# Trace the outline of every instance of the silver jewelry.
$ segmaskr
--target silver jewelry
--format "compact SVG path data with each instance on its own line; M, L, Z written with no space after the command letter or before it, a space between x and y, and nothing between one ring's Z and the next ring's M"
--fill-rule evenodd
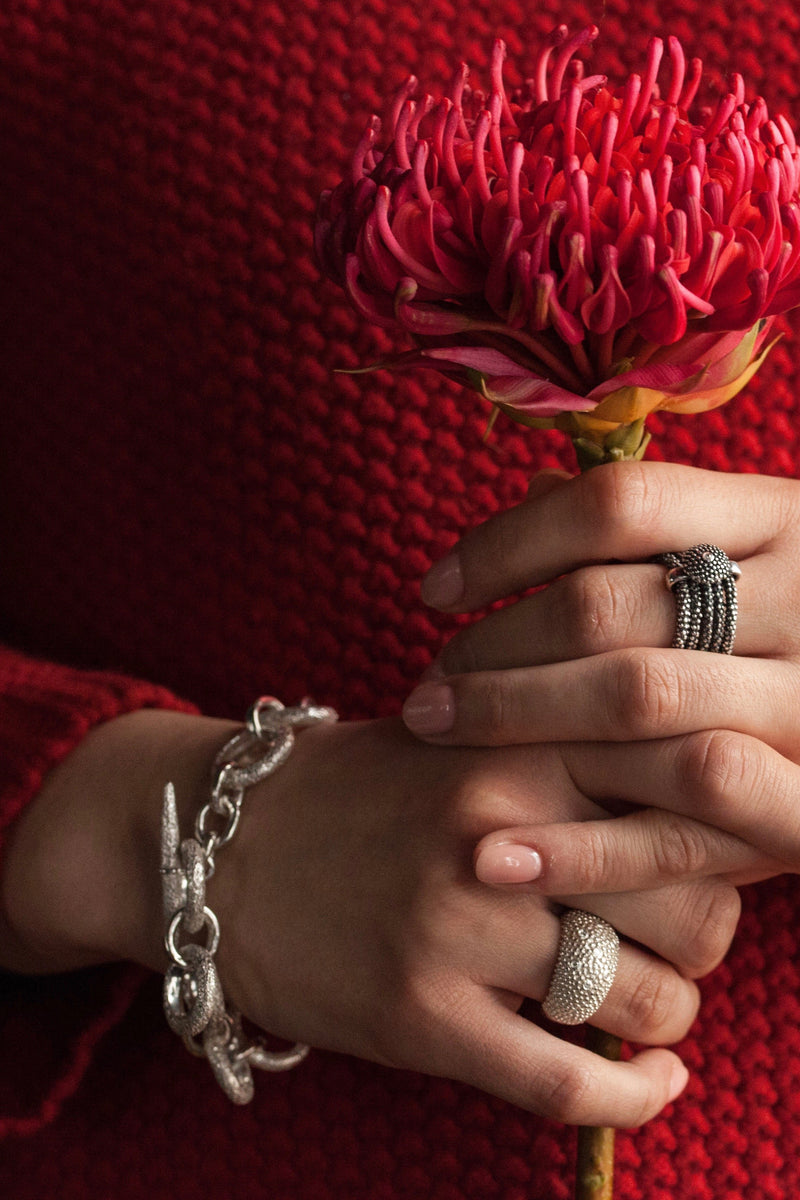
M309 1047L301 1042L286 1051L268 1051L262 1039L251 1039L244 1033L240 1013L226 1003L214 959L221 933L217 917L205 903L205 884L214 873L216 852L229 843L238 826L245 790L269 776L289 757L298 728L338 720L335 710L305 702L288 709L273 697L262 697L249 709L245 727L226 743L213 762L211 799L198 813L193 837L181 842L173 783L165 787L162 815L161 866L166 948L170 961L164 984L163 997L166 1020L192 1053L207 1057L218 1083L234 1103L247 1104L253 1097L252 1067L278 1072L299 1064L308 1055ZM192 940L205 929L206 945ZM222 828L210 828L216 821L223 821Z
M604 1001L613 983L617 968L619 953L619 937L613 927L600 917L582 910L568 909L561 916L561 932L556 962L547 994L542 1005L544 1014L552 1021L567 1025L577 1025L589 1019Z
M741 569L718 545L702 544L683 552L672 552L659 555L656 560L669 568L666 574L667 587L674 593L677 606L676 631L672 647L731 654L733 649L738 611L736 584L741 575Z

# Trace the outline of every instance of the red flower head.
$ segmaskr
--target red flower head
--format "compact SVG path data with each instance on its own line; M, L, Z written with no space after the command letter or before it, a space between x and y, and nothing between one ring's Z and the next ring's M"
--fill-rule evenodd
M734 75L714 108L694 110L703 64L686 60L678 39L668 38L669 69L661 91L657 82L665 45L653 37L643 73L613 88L602 75L587 75L575 52L598 36L594 25L572 35L560 25L538 55L532 79L509 96L503 84L504 43L495 43L488 96L469 87L467 65L460 65L446 97L415 99L417 82L412 76L394 100L387 145L378 150L380 122L372 117L357 147L349 176L322 197L317 224L317 252L325 272L344 287L356 308L373 322L410 331L419 347L381 366L431 366L468 384L522 423L563 427L596 447L596 458L608 457L606 438L658 408L695 412L723 403L747 382L767 352L763 347L773 316L800 303L800 153L786 118L771 119L762 98L747 103L742 76Z

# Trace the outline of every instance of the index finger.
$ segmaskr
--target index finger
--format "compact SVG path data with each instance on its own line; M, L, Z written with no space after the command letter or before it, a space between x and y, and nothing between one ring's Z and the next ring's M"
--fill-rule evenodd
M422 599L433 607L449 611L467 611L548 581L579 567L613 560L634 561L705 542L719 543L731 558L746 557L758 551L786 525L794 508L793 481L753 475L737 476L669 464L624 462L596 467L587 473L547 489L467 533L448 556L432 567L422 584Z

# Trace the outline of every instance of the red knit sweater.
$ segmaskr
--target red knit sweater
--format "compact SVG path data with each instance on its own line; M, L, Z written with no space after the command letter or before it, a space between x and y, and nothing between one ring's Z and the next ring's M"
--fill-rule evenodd
M506 426L484 447L485 412L478 401L431 377L350 379L332 370L374 357L385 346L318 277L309 248L316 195L335 179L364 120L413 67L424 79L447 78L459 57L485 69L493 35L503 33L517 62L558 19L601 23L601 54L610 71L636 68L650 33L674 33L722 73L734 66L775 106L797 110L798 16L792 0L658 5L615 0L562 7L549 0L527 7L514 0L447 1L323 0L8 0L0 8L0 343L0 627L9 649L0 653L0 825L7 829L47 772L97 722L139 705L196 705L211 713L236 717L265 688L293 701L307 692L351 717L392 712L438 646L445 627L419 605L418 578L461 529L520 498L533 467L571 461L557 435L528 435ZM277 1200L562 1200L570 1194L573 1133L461 1086L318 1052L290 1077L260 1078L253 1105L233 1111L204 1066L188 1057L162 1021L156 981L112 968L46 981L0 980L0 1194L17 1200L114 1198L268 1196ZM644 1130L619 1137L618 1200L773 1200L800 1195L800 913L791 880L751 890L733 953L704 985L703 1013L681 1052L693 1073L687 1094ZM717 469L796 474L800 461L795 404L797 341L781 343L747 395L705 418L653 421L656 455Z

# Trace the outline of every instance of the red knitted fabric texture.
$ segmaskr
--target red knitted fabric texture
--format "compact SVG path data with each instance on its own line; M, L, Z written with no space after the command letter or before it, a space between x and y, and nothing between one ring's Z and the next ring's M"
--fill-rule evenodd
M487 415L480 402L433 377L352 379L332 372L375 357L387 344L357 319L312 265L311 232L317 194L336 179L369 111L379 108L412 67L424 80L447 79L459 58L484 71L496 32L506 37L513 62L523 64L542 34L559 20L600 24L602 60L611 73L640 67L649 35L673 33L721 79L733 67L777 109L797 110L800 19L791 0L735 6L689 0L523 5L516 0L386 2L373 0L7 0L0 8L0 260L3 272L0 398L0 623L7 643L94 673L53 675L11 655L0 673L6 821L34 793L38 777L96 721L139 703L171 703L175 693L213 713L235 716L265 687L290 701L308 692L350 717L394 712L448 629L419 605L418 577L464 528L520 499L534 467L572 461L558 435L529 435L504 423L488 446L481 441ZM291 1076L259 1079L254 1104L233 1112L203 1065L186 1055L164 1024L154 979L122 1017L137 981L93 971L67 981L2 982L3 1111L8 1138L0 1155L0 1193L19 1200L199 1196L265 1195L282 1200L567 1200L575 1134L457 1085L318 1052ZM644 1129L618 1138L618 1200L775 1200L800 1195L800 914L793 884L780 881L752 891L732 955L705 984L702 1014L682 1051L693 1075L687 1095ZM652 421L656 455L715 469L794 475L798 469L796 340L781 342L747 394L707 417ZM83 1005L88 994L103 1015L90 1022Z

